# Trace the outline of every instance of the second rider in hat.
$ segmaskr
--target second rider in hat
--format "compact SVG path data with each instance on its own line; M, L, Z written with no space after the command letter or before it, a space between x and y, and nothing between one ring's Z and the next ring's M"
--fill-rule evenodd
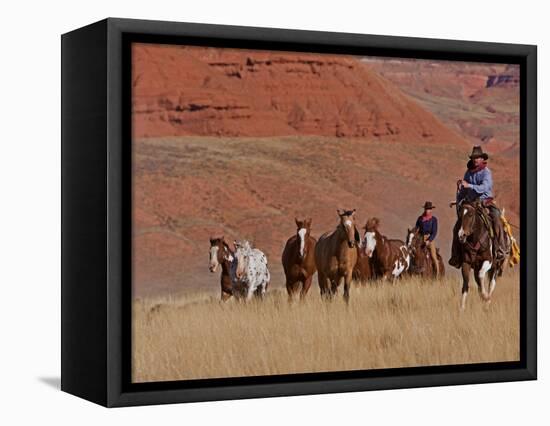
M435 207L431 201L426 201L423 207L424 211L422 215L418 217L415 225L424 239L424 241L430 252L431 257L436 270L436 278L439 278L440 274L439 262L438 262L436 246L434 241L437 234L438 226L438 222L436 217L432 215L432 211Z

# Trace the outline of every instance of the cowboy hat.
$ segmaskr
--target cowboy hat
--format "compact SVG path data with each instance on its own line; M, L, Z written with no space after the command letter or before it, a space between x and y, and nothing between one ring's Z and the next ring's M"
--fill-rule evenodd
M431 201L426 201L423 207L423 209L427 210L430 209L434 209L435 207L432 203Z
M481 157L482 158L486 161L489 157L487 153L484 153L481 147L482 146L474 146L472 150L472 152L469 158L472 159Z

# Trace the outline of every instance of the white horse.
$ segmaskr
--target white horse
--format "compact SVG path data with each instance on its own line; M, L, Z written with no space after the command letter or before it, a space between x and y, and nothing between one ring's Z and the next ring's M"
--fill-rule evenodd
M270 279L270 273L268 269L267 258L265 254L258 249L252 247L248 241L245 240L240 242L234 241L235 249L235 260L232 265L233 294L236 298L241 299L250 300L254 294L261 298L265 295Z

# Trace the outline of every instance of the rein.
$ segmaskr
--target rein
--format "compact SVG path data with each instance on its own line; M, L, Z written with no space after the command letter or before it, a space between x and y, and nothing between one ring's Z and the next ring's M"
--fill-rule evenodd
M474 207L474 214L475 220L472 233L463 245L471 252L475 254L484 246L488 239L489 233L487 229L485 228L483 219L478 211ZM474 237L474 232L479 231L480 235L476 242L471 241L467 241L470 237Z

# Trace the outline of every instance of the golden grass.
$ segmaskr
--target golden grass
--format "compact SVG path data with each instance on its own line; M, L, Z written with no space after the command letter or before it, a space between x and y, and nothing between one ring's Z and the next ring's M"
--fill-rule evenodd
M322 301L314 284L305 302L288 305L286 293L281 289L271 289L263 302L239 303L232 299L223 305L215 296L205 295L157 299L135 299L133 306L133 382L139 382L348 370L508 361L519 360L519 279L517 273L509 272L498 281L491 305L485 305L477 295L477 288L471 286L466 312L459 312L460 284L458 277L449 277L442 283L405 279L396 284L371 284L364 287L353 287L349 308L345 305L340 294L332 302Z

